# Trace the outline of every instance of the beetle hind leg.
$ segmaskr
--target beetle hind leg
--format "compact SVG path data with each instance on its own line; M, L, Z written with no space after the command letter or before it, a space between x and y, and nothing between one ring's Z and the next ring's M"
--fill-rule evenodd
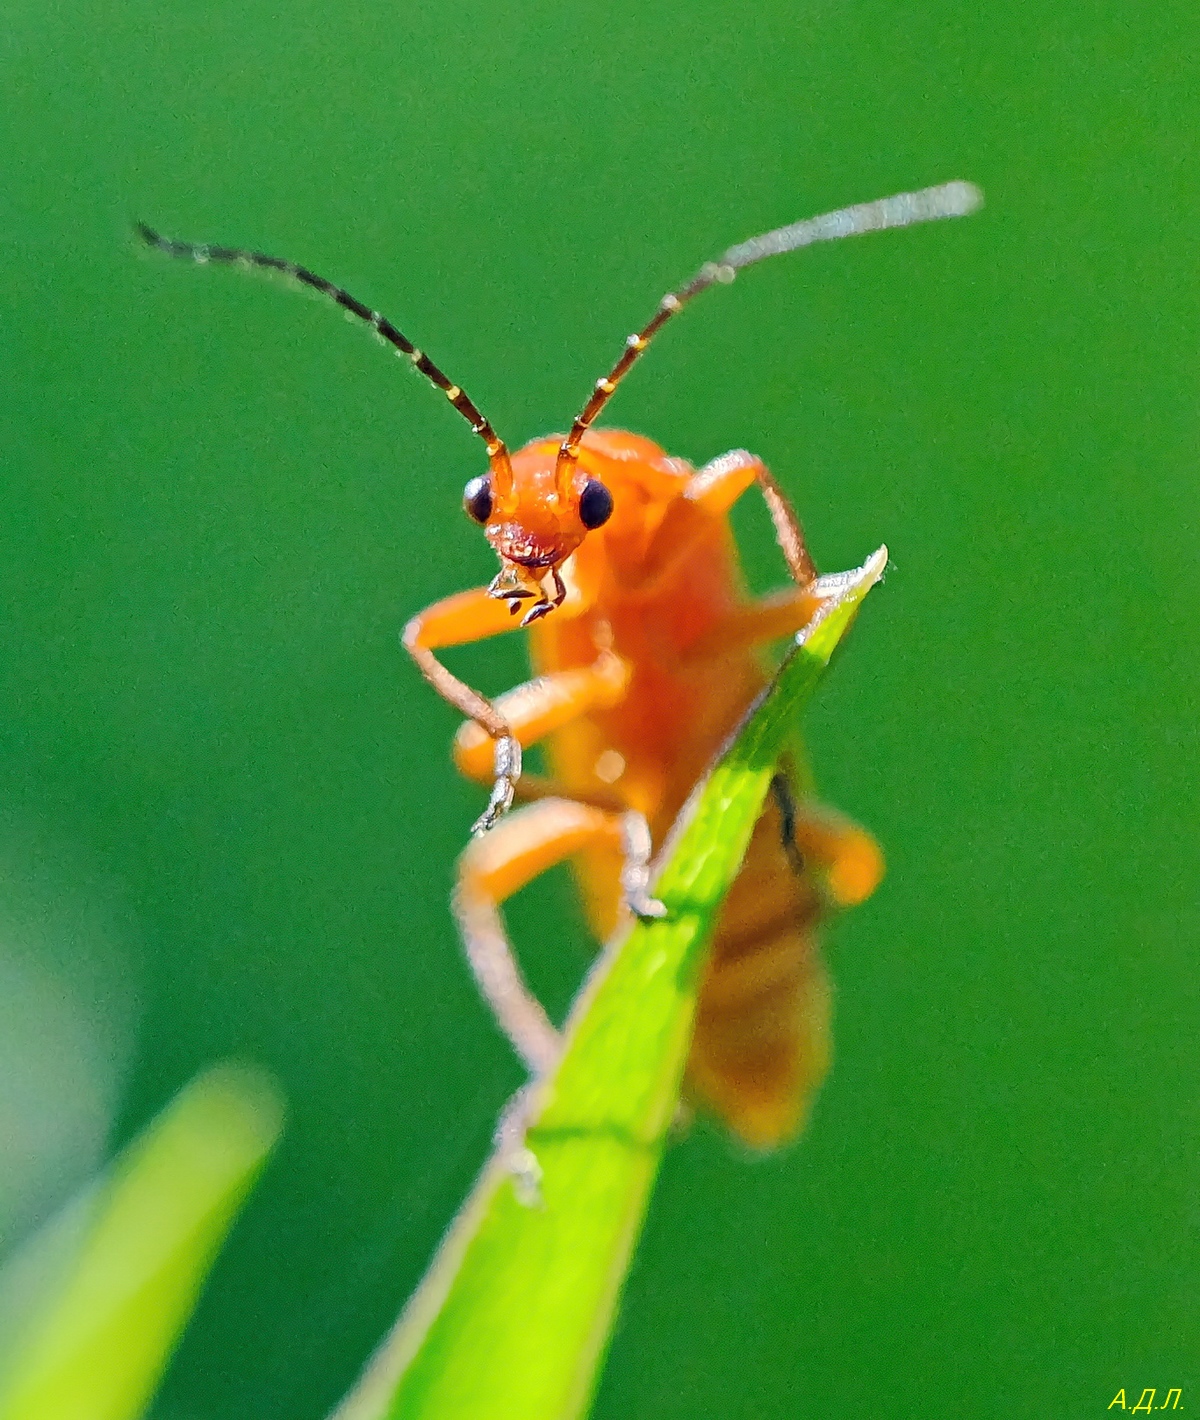
M872 835L848 817L810 798L798 800L785 774L777 773L771 781L771 794L779 815L779 839L793 872L800 879L811 865L820 871L833 906L847 907L859 904L871 895L883 877L884 867L882 852Z
M507 935L500 910L503 902L544 871L572 855L597 849L624 854L627 862L627 893L632 909L659 916L662 910L648 895L649 832L640 816L615 813L565 799L551 798L532 803L502 821L487 835L473 840L460 857L452 904L473 976L488 1006L530 1073L530 1081L506 1108L497 1127L496 1142L522 1203L537 1203L539 1168L524 1139L540 1103L540 1085L559 1063L563 1040L524 978Z
M770 790L780 816L780 841L794 874L798 879L805 872L805 859L796 840L796 830L799 810L786 775L777 772L771 780Z

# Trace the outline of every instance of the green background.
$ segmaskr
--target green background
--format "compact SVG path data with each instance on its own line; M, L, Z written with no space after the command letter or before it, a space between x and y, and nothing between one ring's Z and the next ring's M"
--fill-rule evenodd
M398 627L429 600L489 578L495 562L458 503L482 450L442 401L330 310L269 283L138 256L128 226L138 216L179 237L253 245L307 263L386 312L470 391L511 444L563 426L659 295L734 240L840 204L962 176L987 190L980 217L787 257L698 302L662 339L612 406L612 418L699 462L740 444L762 453L797 500L822 568L852 566L885 539L895 558L810 720L823 793L876 831L891 862L885 887L830 934L838 990L837 1061L806 1139L776 1157L754 1161L703 1122L667 1157L595 1410L598 1417L1093 1416L1124 1388L1180 1386L1194 1408L1197 1375L1197 691L1200 29L1192 6L819 3L338 5L13 2L0 40L3 496L0 502L0 977L9 1124L0 1235L11 1244L206 1062L234 1055L272 1068L291 1104L286 1138L219 1265L154 1410L159 1420L319 1417L344 1390L412 1287L484 1154L493 1118L521 1075L473 992L446 913L452 865L481 796L455 778L445 751L455 721L399 652ZM529 975L561 1012L589 956L565 875L532 888L510 917ZM516 637L455 654L453 665L493 692L523 675ZM782 580L765 515L748 506L737 520L754 586Z

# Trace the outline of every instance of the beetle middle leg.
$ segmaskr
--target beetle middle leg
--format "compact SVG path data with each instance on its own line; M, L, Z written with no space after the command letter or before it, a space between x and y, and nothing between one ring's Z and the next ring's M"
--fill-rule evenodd
M511 689L495 699L495 710L504 720L509 734L523 747L531 746L572 721L595 710L611 708L623 700L629 681L629 666L611 651L601 651L593 665L551 672ZM488 730L475 720L468 720L456 733L453 750L456 767L470 779L485 783L491 776L494 743Z
M716 515L725 515L734 502L753 484L758 484L774 525L777 539L794 582L801 587L811 586L817 579L817 569L808 551L799 518L783 490L762 460L740 448L727 453L712 461L694 474L684 495L688 502Z
M683 495L668 509L646 558L648 586L669 579L673 569L689 557L700 540L711 535L714 524L725 520L736 501L757 484L766 503L794 585L734 609L684 650L683 661L701 663L722 654L793 634L809 624L826 600L798 518L782 489L761 459L737 449L709 463L692 475Z

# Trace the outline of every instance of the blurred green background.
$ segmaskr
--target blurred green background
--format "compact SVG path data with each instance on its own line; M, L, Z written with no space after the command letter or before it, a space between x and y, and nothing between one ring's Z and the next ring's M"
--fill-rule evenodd
M137 256L128 226L138 216L179 237L253 245L309 264L384 310L462 382L512 444L563 426L659 295L736 239L832 207L960 176L982 184L989 206L973 220L841 244L771 263L687 312L623 389L610 415L697 462L742 444L764 455L797 500L822 568L851 566L886 539L895 560L811 718L813 757L826 797L876 830L891 860L885 888L830 935L838 992L837 1061L806 1139L777 1157L753 1161L704 1123L668 1155L598 1398L598 1417L1093 1416L1122 1388L1197 1391L1198 890L1197 647L1200 91L1193 6L813 3L340 5L12 2L2 44L3 494L0 506L0 1243L10 1247L205 1063L232 1056L270 1067L290 1101L286 1137L218 1266L154 1409L159 1420L319 1417L346 1388L414 1284L485 1152L493 1119L521 1074L476 998L447 916L452 865L481 796L455 778L445 752L455 721L401 655L398 628L429 600L489 578L495 562L458 504L482 450L444 403L330 310L267 283ZM566 875L534 887L510 914L531 977L560 1012L590 958ZM456 653L453 665L493 692L522 676L519 638ZM761 508L738 516L753 585L779 584L783 571Z

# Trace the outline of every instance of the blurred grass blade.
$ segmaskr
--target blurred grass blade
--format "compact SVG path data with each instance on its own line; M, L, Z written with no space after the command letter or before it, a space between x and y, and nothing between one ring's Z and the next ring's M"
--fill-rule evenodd
M278 1135L283 1111L272 1083L250 1070L219 1067L194 1080L120 1157L111 1170L30 1241L0 1275L0 1289L8 1322L8 1364L0 1376L0 1420L130 1420L144 1410L194 1305L217 1250Z
M358 1384L334 1414L337 1420L564 1420L583 1414L591 1397L618 1298L674 1111L689 1042L698 976L713 918L738 870L786 738L868 591L887 565L885 548L858 570L825 582L832 597L823 616L809 627L679 822L654 891L669 908L666 920L639 924L600 959L570 1014L565 1055L553 1079L543 1087L529 1141L542 1166L544 1208L523 1208L495 1157L486 1165L421 1284Z

